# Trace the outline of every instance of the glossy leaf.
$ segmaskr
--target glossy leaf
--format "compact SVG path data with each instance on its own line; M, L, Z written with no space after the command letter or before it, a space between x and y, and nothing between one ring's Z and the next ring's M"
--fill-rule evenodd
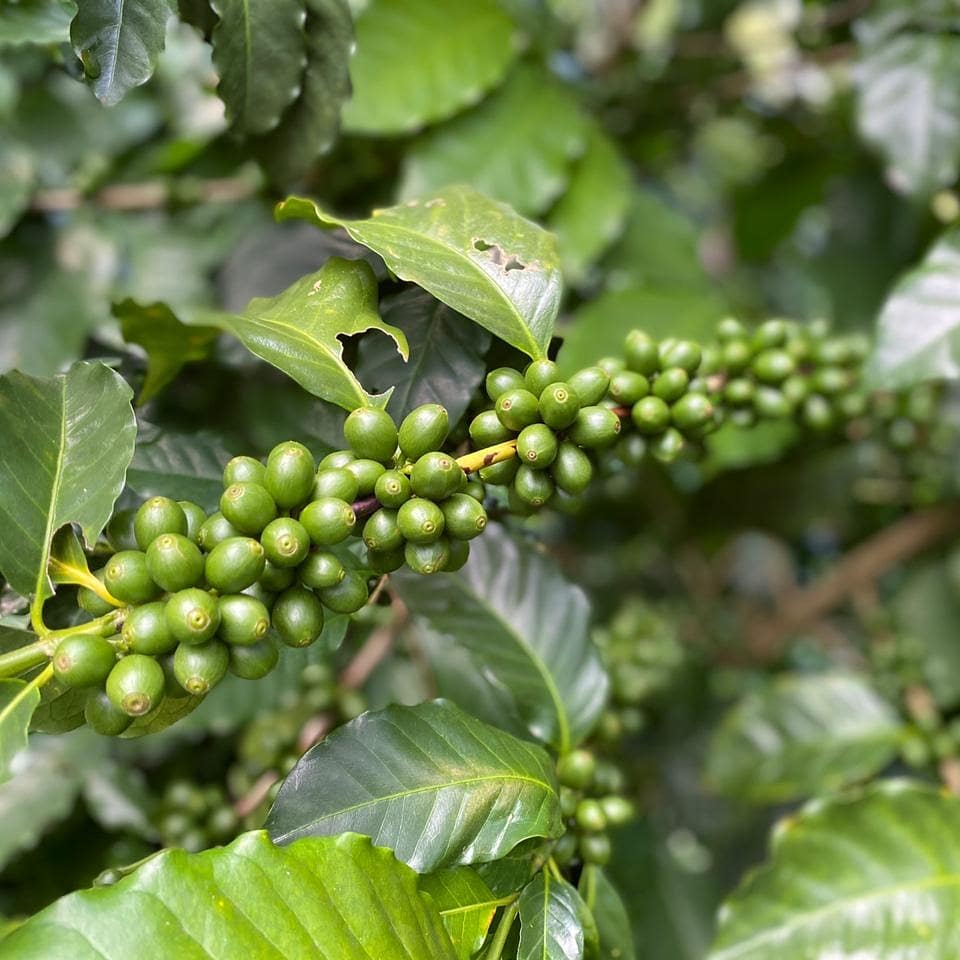
M366 262L333 257L318 271L302 278L276 297L253 299L242 314L226 316L225 324L250 351L289 375L310 393L348 409L366 405L385 405L389 395L370 396L363 388L342 357L342 344L338 337L370 330L382 331L393 339L402 356L408 356L408 347L403 332L384 323L377 312L377 282L372 269Z
M437 128L416 142L406 154L399 192L403 200L432 194L449 185L465 183L492 198L504 202L525 216L541 215L564 190L570 179L574 160L586 148L586 122L576 98L539 68L523 65L512 72L506 83L480 106Z
M542 863L548 858L550 842L540 838L531 838L514 847L508 854L497 860L478 864L473 868L495 896L499 898L506 897L519 892L530 881L535 863Z
M97 98L106 105L115 105L131 89L145 83L152 75L159 53L163 50L167 20L174 11L170 0L145 0L131 4L123 0L80 0L77 15L71 24L71 38L74 49Z
M525 887L519 898L520 934L517 960L582 960L590 946L596 949L597 933L592 916L575 888L543 870Z
M410 574L394 578L397 591L426 632L433 635L436 646L460 648L469 654L468 689L490 687L488 698L470 696L460 705L499 725L510 721L511 713L537 738L564 753L588 735L604 706L609 681L589 633L589 604L582 590L566 580L550 557L513 539L500 528L488 527L483 537L473 542L469 561L462 571L436 582ZM446 692L441 674L441 692Z
M877 341L867 369L868 381L872 386L893 389L905 388L924 380L940 378L953 379L960 377L960 227L946 231L931 248L921 263L898 281L884 304L877 322Z
M469 960L479 949L485 940L495 913L500 903L476 872L468 867L455 867L421 877L420 889L430 895L454 946L458 960Z
M635 951L629 914L623 900L603 869L593 864L584 866L580 879L578 890L591 913L596 924L598 936L598 960L635 960Z
M135 718L133 722L120 736L125 739L132 739L160 732L180 721L198 707L204 698L192 695L176 698L165 697L155 708L145 715Z
M369 0L356 23L356 52L349 67L354 92L343 113L344 128L353 132L388 134L409 132L452 115L480 99L485 92L500 81L518 51L512 22L495 0L446 0L441 5L433 0Z
M81 688L71 688L61 683L54 677L44 685L41 691L40 701L30 720L30 732L49 734L57 734L69 732L85 724L84 708L88 690Z
M138 404L145 404L173 381L186 363L206 359L221 331L215 327L191 326L182 323L165 303L141 304L129 298L113 306L113 315L119 320L124 339L143 348L147 355L147 372L138 397Z
M960 801L935 789L899 781L882 781L860 791L828 801L813 801L798 814L783 821L774 832L769 862L746 879L720 910L718 934L708 960L806 960L811 957L853 960L868 957L910 956L916 960L945 960L960 953L960 929L954 921L960 906Z
M31 717L39 702L40 698L37 684L33 681L27 682L20 680L0 680L0 784L11 776L11 764L16 756L26 745Z
M212 32L213 60L220 76L218 92L225 105L227 118L232 127L240 134L263 133L276 127L284 111L299 94L306 60L304 25L306 14L303 0L213 0L212 5L220 20Z
M927 195L956 181L960 155L960 37L908 31L866 48L855 74L859 94L857 116L861 136L879 151L887 164L887 177L892 186L901 192L916 195Z
M878 772L895 756L904 729L895 710L871 688L863 678L840 674L785 676L765 690L748 695L725 716L714 738L708 760L707 779L724 793L755 802L780 802L830 790Z
M77 363L65 374L49 380L40 380L15 372L0 378L0 520L5 532L0 541L0 568L12 586L23 595L49 596L52 588L46 569L52 535L65 523L77 522L88 545L92 545L110 516L133 451L136 426L130 403L132 392L127 384L109 368L97 363Z
M343 726L305 754L283 784L268 818L267 829L277 842L286 843L306 835L331 835L347 831L362 833L394 850L398 858L422 873L444 866L496 859L520 841L533 836L556 836L561 830L558 795L551 762L543 749L475 720L447 701L437 700L410 707L393 706L360 717Z
M274 847L263 832L245 833L228 846L191 855L181 850L166 850L113 886L70 894L34 916L3 942L5 959L14 960L42 956L47 960L128 960L133 956L154 956L160 943L165 954L189 960L233 960L243 956L274 960L308 956L323 960L404 960L454 960L455 954L436 911L418 891L418 877L385 850L373 847L367 838L349 835L333 838L310 838L284 848Z
M29 43L42 45L64 43L69 40L70 24L77 12L77 4L71 0L20 0L20 2L6 3L0 12L0 47Z
M405 363L382 337L366 338L361 342L357 372L361 379L377 391L395 387L386 408L398 421L415 407L425 403L439 403L447 409L451 424L457 423L464 414L475 391L484 377L486 368L484 356L490 344L489 336L475 327L470 321L422 290L412 288L382 302L383 320L406 333L411 358Z
M417 284L442 301L533 358L546 355L561 295L561 279L554 237L505 206L495 202L468 187L454 187L429 198L375 211L368 220L343 220L331 215L309 199L291 197L276 207L277 220L304 219L324 228L343 226L354 239L380 254L393 274Z

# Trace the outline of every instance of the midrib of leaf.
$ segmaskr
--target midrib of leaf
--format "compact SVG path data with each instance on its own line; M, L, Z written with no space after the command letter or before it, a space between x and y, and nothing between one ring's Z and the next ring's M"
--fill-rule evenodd
M123 16L125 8L125 0L120 0L118 10L118 14L116 24L115 41L111 65L108 74L108 84L112 87L116 72L116 67L119 59L120 43L120 38L123 28Z
M485 901L478 901L457 907L449 908L440 911L441 917L456 916L462 914L467 914L495 908L512 902L516 897L512 895Z
M760 945L772 940L777 941L808 924L813 923L828 916L880 899L897 896L904 893L919 892L943 887L960 886L960 874L945 874L917 881L887 886L873 891L839 900L834 900L823 906L806 912L773 928L758 933L734 946L726 948L720 952L711 954L709 960L733 960Z
M548 934L549 911L548 911L551 877L549 871L543 871L543 877L544 881L543 890L542 915L542 924L540 932L541 948L541 954L542 960L549 960L549 953L547 944Z
M37 691L40 686L47 681L52 673L52 667L48 666L23 686L0 711L0 730L9 718L9 717L25 698Z
M484 608L511 635L533 663L543 682L554 705L558 723L559 742L558 750L561 755L566 754L570 748L570 730L563 699L546 664L539 655L513 627L510 623L499 614L484 598L469 590L468 586L464 580L456 578L457 585Z
M437 785L433 784L414 788L378 797L342 808L313 819L296 830L276 835L274 841L279 842L294 834L302 832L304 827L319 824L326 820L372 806L412 796L449 789L454 787L491 782L507 781L532 784L551 791L550 783L519 774L502 774L453 780Z

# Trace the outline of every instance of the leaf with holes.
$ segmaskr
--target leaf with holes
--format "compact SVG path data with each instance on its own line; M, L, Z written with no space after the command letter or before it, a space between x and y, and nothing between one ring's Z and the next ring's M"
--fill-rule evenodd
M519 898L520 936L516 960L581 960L586 956L595 956L598 942L596 927L589 910L574 887L544 870L540 873L524 888Z
M507 853L516 843L533 836L557 836L562 831L556 782L549 756L540 748L472 718L447 701L436 700L409 707L394 706L362 716L341 727L305 754L284 782L267 819L267 830L277 842L286 843L303 836L332 835L346 831L362 833L393 849L398 858L423 873L445 866L495 859Z
M45 381L14 372L0 378L0 519L5 533L0 539L0 569L17 592L43 599L53 592L46 565L53 534L70 521L78 524L88 545L92 545L110 516L132 455L136 431L129 386L114 372L100 363L77 363L65 374Z
M124 340L142 347L147 355L147 371L138 399L139 404L146 403L172 382L186 363L202 360L208 357L220 332L216 327L190 326L182 323L165 303L141 304L129 298L113 305L112 313L119 320Z
M469 960L482 946L497 908L503 901L496 898L476 872L469 867L461 866L429 874L421 878L420 889L430 895L454 946L458 960Z
M240 134L261 134L277 126L284 111L295 99L300 91L303 72L307 62L304 25L306 15L304 0L213 0L212 6L220 19L212 33L213 61L220 75L218 92L225 104L227 118L233 128Z
M283 848L274 847L262 831L243 834L226 847L191 855L182 850L165 850L113 886L68 894L33 917L2 941L5 960L41 957L48 960L125 960L137 956L156 956L159 944L165 956L219 960L253 957L269 960L298 957L320 960L427 960L455 960L455 954L435 909L419 891L417 876L385 850L372 846L367 838L350 835L333 838L310 838Z
M553 560L533 547L514 540L501 528L491 526L471 547L470 560L462 570L438 583L411 574L397 575L394 585L422 628L435 641L426 648L431 655L437 647L452 647L467 652L472 668L464 681L481 692L461 700L462 706L501 726L516 717L531 734L564 754L590 733L605 703L609 681L589 632L590 607L583 591L565 579ZM446 692L444 675L439 676L441 692Z
M370 0L359 15L356 26L356 52L349 67L354 92L343 113L344 128L352 132L387 134L405 133L446 118L477 101L503 77L518 51L514 26L499 4L492 0Z
M371 396L366 392L342 357L342 344L338 337L376 329L391 337L404 359L409 355L404 332L384 323L377 312L377 281L372 268L364 261L331 257L317 273L304 276L277 297L253 299L240 315L226 315L224 323L251 352L280 369L312 394L349 410L366 405L385 406L390 393Z
M97 98L106 105L115 105L131 89L145 83L152 75L159 53L163 50L167 20L174 12L171 0L145 0L131 4L123 0L83 0L71 25L71 42Z
M357 241L378 253L393 273L420 286L451 307L533 358L545 357L559 307L562 283L554 237L508 208L467 187L453 187L425 199L375 211L368 220L346 220L335 217L307 198L290 197L276 208L277 220L305 219L322 228L342 226Z
M20 2L4 4L0 18L0 47L30 43L44 45L65 43L69 41L70 25L77 12L77 4L71 0L20 0Z
M908 956L922 960L943 960L960 955L960 929L954 920L960 911L960 801L932 788L903 781L882 781L867 788L829 801L814 801L774 830L769 863L752 873L720 909L717 937L707 960L807 960L812 957L852 960L856 958Z
M957 379L960 375L960 228L953 228L942 235L928 252L921 263L898 281L884 304L877 322L877 339L866 373L869 384L875 388L900 389L930 379Z
M508 204L525 216L541 215L566 188L572 172L574 159L584 151L588 126L575 97L538 67L524 66L513 71L506 83L480 106L438 128L414 143L405 155L400 191L401 199L418 198L453 184L466 183L492 198Z
M464 317L422 290L412 287L384 301L381 308L384 321L404 331L410 346L410 360L405 363L382 337L365 338L360 345L357 374L374 389L383 390L394 387L387 409L398 422L415 407L425 403L439 403L447 409L451 424L457 423L464 414L474 393L483 380L486 368L484 356L490 344L490 337Z
M895 710L873 690L865 680L850 674L784 676L765 690L748 695L727 714L714 737L709 754L706 775L709 782L726 794L755 802L781 802L833 789L878 772L895 757L904 730Z

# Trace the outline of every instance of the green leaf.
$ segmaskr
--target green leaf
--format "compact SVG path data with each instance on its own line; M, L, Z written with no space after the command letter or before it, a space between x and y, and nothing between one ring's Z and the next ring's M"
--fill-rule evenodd
M753 872L720 910L718 933L708 960L806 960L813 957L852 960L856 958L909 956L915 960L947 960L960 952L960 929L954 921L960 910L960 801L932 788L901 781L882 781L860 791L829 801L813 801L798 814L780 823L773 835L770 863Z
M476 872L469 867L461 866L422 876L419 888L430 895L454 946L458 960L469 960L479 949L486 938L490 925L498 907L503 901L496 898Z
M930 249L921 263L898 281L883 306L877 322L877 340L866 371L867 382L875 388L902 389L925 380L938 378L957 379L960 375L960 227L945 232Z
M590 606L582 590L565 579L553 560L535 548L512 539L501 528L489 526L483 537L471 544L470 558L463 570L436 583L413 575L396 576L395 588L432 641L427 648L429 655L435 647L459 647L470 655L469 684L499 695L486 701L472 696L460 704L499 726L516 716L533 736L564 753L588 736L604 706L609 681L589 633ZM444 693L444 677L440 675L440 690Z
M65 374L49 380L40 380L15 372L0 378L0 518L5 532L0 541L0 568L11 585L24 596L35 593L39 600L53 592L46 566L53 534L66 523L78 523L88 546L92 546L110 516L134 448L136 425L130 402L132 391L118 375L100 363L77 363Z
M780 802L838 788L847 783L875 774L890 762L896 754L904 728L895 710L861 678L847 674L784 676L765 690L747 696L727 714L715 735L708 758L707 779L724 793L757 803Z
M131 725L119 736L125 739L132 739L159 732L166 729L184 718L199 706L203 702L203 697L190 696L175 698L165 697L152 711L135 719Z
M164 47L166 23L174 11L169 0L144 0L132 4L124 0L81 0L77 15L71 25L71 42L97 98L106 105L113 105L119 102L129 90L146 82L153 73L157 57Z
M126 478L128 487L145 499L157 495L167 496L178 500L185 499L194 501L210 512L217 509L223 490L222 478L224 465L231 455L216 435L202 430L187 434L169 430L155 431L152 438L143 435L139 438Z
M444 866L496 859L520 841L533 836L556 836L562 831L556 783L550 759L542 749L473 719L448 701L437 700L410 707L395 706L364 715L339 728L305 754L283 784L268 818L267 829L277 842L285 843L303 836L330 835L348 831L366 834L394 850L398 858L423 873Z
M564 191L570 179L574 159L585 150L587 125L576 98L537 66L522 66L513 71L504 85L481 105L422 137L406 152L399 191L401 199L417 198L454 184L465 183L494 199L506 203L525 216L541 215Z
M508 854L498 860L477 864L474 868L480 877L496 897L503 898L519 892L530 881L534 868L533 860L541 864L549 855L550 842L539 838L531 838L514 847Z
M630 204L631 175L629 169L616 144L598 126L590 125L585 152L573 169L569 186L549 214L547 225L557 236L558 247L566 278L576 285L585 282L590 268L623 229Z
M383 320L406 333L411 359L405 363L382 337L364 338L359 349L358 375L374 389L385 390L395 387L386 408L397 421L423 403L439 403L448 410L451 424L457 423L464 414L475 391L482 381L486 371L485 354L490 344L489 336L455 311L419 288L410 288L384 301L382 305Z
M356 52L349 67L354 91L342 114L345 128L352 132L385 134L410 132L423 125L441 120L472 104L502 79L518 50L513 23L494 0L446 0L441 4L431 0L372 0L365 6L356 23Z
M11 764L14 758L26 745L30 719L40 700L38 686L34 681L10 680L0 680L0 784L11 776Z
M276 128L253 142L252 146L261 163L276 181L290 182L304 176L317 158L331 147L339 131L341 106L350 93L348 64L353 42L353 25L347 0L307 0L307 17L305 25L307 62L299 95L284 114Z
M599 940L597 957L601 960L635 960L635 951L629 914L619 893L601 868L591 864L584 866L579 883L579 891L595 921Z
M468 187L451 187L430 198L376 211L366 220L340 220L309 199L290 197L276 208L277 220L305 219L323 228L343 226L352 238L378 253L397 277L417 283L435 297L533 358L545 357L561 297L561 278L554 238L540 227Z
M138 400L139 405L146 403L172 382L186 363L207 359L220 332L216 327L189 326L182 323L165 303L141 304L128 298L112 306L112 313L120 322L122 334L126 342L139 345L147 352L147 370Z
M304 24L306 15L304 0L213 0L212 5L220 20L212 33L213 61L220 75L218 93L225 103L227 119L239 134L263 133L277 127L283 112L299 95L306 58Z
M960 37L909 32L897 35L886 41L865 47L855 75L858 91L857 116L860 135L881 153L887 165L887 179L894 188L903 193L924 196L953 183L957 178L960 153Z
M0 143L0 238L5 237L15 225L29 205L36 179L36 161L31 151L15 142Z
M437 913L418 890L418 878L386 850L374 847L367 838L350 835L333 838L307 839L284 848L275 848L261 831L241 835L228 846L191 855L181 850L165 850L114 886L69 894L34 916L2 942L6 960L42 957L46 960L127 960L134 956L157 956L157 951L186 960L233 960L240 957L276 960L299 957L321 960L454 960L455 954Z
M57 734L69 732L85 724L84 707L89 691L83 688L68 687L54 677L42 687L40 702L33 714L30 723L30 732L49 734Z
M71 0L8 0L0 0L0 47L28 43L48 45L68 42L70 25L77 12L77 4Z
M582 960L591 944L596 947L597 933L592 916L575 888L543 870L524 889L519 898L520 936L517 960Z
M242 314L225 316L225 324L250 351L290 376L310 393L350 410L365 405L385 405L389 395L370 396L363 388L343 359L340 337L373 329L381 331L393 339L402 356L408 357L408 348L403 332L384 323L377 312L377 282L372 268L364 261L331 257L317 273L305 276L276 297L253 299Z

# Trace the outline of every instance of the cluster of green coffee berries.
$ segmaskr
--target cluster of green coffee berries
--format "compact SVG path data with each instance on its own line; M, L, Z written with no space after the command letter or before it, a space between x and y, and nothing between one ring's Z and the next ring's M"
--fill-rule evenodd
M213 845L226 842L233 838L239 830L240 823L222 786L214 784L202 786L183 780L173 780L166 787L152 821L157 831L159 842L165 847L180 847L190 852L197 852Z
M552 856L561 867L572 866L575 862L605 865L611 856L611 845L607 830L624 824L635 817L634 805L620 793L624 786L623 777L618 768L609 762L599 759L589 750L581 748L572 751L558 760L557 773L561 785L560 796L561 811L566 821L567 831L555 844Z

